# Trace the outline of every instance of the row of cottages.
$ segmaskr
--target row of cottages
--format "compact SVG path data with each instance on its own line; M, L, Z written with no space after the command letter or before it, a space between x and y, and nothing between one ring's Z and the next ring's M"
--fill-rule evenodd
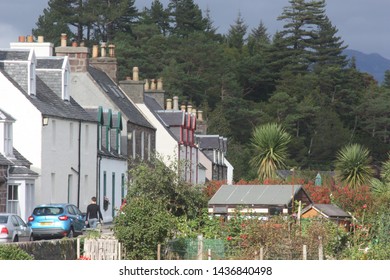
M55 56L53 56L53 44L41 41L30 43L23 42L11 43L11 50L1 50L0 61L0 91L1 108L15 119L14 142L29 161L25 161L25 168L31 168L30 177L37 179L29 183L23 195L19 196L19 206L14 211L26 219L31 212L33 206L39 203L62 202L74 203L84 212L92 196L97 196L99 204L104 206L104 221L111 221L115 215L126 192L129 164L135 164L140 161L149 159L156 152L164 157L186 162L182 175L185 180L192 183L201 183L218 178L231 182L233 169L226 159L226 143L215 148L214 157L207 156L203 149L196 138L198 116L191 108L179 110L178 105L164 109L165 95L161 82L150 86L148 81L139 81L137 67L133 73L133 77L117 83L116 78L117 63L114 46L110 46L108 57L105 47L101 47L101 56L98 56L99 50L95 45L90 58L88 47L68 47L65 35L61 39L61 46L55 48ZM2 202L7 211L12 211L7 202ZM9 197L8 191L3 191L3 197Z
M50 60L36 56L33 49L22 50L16 49L0 50L0 105L2 110L11 116L15 120L12 131L12 143L25 158L32 163L30 168L39 175L33 183L26 184L25 190L20 186L18 196L20 205L17 211L7 206L7 211L15 211L26 219L31 212L34 205L41 203L61 202L68 201L78 205L81 209L85 209L91 196L95 194L96 163L97 151L96 147L97 139L97 124L93 119L69 94L69 62L67 57L58 58ZM50 55L49 47L44 54Z
M133 67L133 78L128 78L120 83L121 88L123 88L141 111L156 129L156 136L159 140L156 144L156 151L169 166L176 159L180 164L179 168L183 178L187 181L196 184L202 184L208 181L215 180L222 180L232 184L233 178L233 167L226 158L227 150L227 139L216 135L206 135L207 131L207 126L203 120L202 111L198 111L189 104L181 104L179 108L179 99L176 95L172 98L165 98L165 92L163 89L161 80L153 81L149 84L149 80L140 81L138 67ZM206 137L222 139L223 144L205 147L199 145L199 139ZM219 155L213 157L208 155L207 150L213 150L214 155Z

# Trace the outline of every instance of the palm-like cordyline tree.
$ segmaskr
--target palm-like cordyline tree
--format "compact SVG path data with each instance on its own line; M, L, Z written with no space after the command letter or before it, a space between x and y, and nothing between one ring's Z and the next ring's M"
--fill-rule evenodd
M388 155L388 159L384 162L382 164L381 172L380 174L381 180L374 178L371 182L372 188L372 192L376 194L389 194L390 192L390 152Z
M369 155L369 150L359 144L350 144L345 146L338 151L336 160L335 165L335 169L337 177L340 181L344 183L353 189L359 188L361 186L366 185L370 183L373 177L374 172L371 166L371 159Z
M291 136L278 124L274 123L270 123L255 128L252 133L251 144L254 151L254 155L250 162L251 165L257 169L258 177L260 181L264 181L266 179L271 179L276 177L276 169L285 167L285 162L288 156L287 147L291 140Z

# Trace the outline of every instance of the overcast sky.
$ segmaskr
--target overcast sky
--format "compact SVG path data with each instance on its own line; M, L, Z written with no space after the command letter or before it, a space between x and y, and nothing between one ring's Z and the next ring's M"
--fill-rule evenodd
M326 13L334 26L338 27L338 34L348 47L368 54L373 53L378 53L390 60L390 0L327 0ZM208 8L215 27L219 33L226 33L240 13L245 22L249 26L249 30L258 26L262 20L271 36L277 30L281 30L283 22L278 21L277 17L281 14L284 7L289 5L288 0L194 0L204 12ZM8 48L11 41L16 42L19 35L29 35L35 26L39 15L43 14L43 9L47 7L48 0L0 0L0 48ZM152 0L135 0L138 9L149 7ZM169 0L160 0L166 8Z

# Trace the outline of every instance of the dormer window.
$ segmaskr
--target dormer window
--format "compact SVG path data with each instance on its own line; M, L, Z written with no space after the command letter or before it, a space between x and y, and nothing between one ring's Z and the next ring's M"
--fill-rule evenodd
M31 95L36 95L36 60L35 56L34 51L31 51L29 55L28 68L28 94Z
M12 127L12 123L8 122L4 123L4 152L6 157L14 156L13 155L13 143L12 134L13 136Z
M65 56L62 68L62 89L61 96L62 94L62 99L68 101L70 100L69 90L68 89L70 77L70 69L69 65L68 58L69 57Z

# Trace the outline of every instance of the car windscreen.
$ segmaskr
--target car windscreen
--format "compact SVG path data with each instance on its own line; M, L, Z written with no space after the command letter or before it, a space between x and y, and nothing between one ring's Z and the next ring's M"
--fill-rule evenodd
M48 206L44 207L38 207L34 209L33 214L33 215L40 216L55 215L59 215L63 213L64 211L65 210L61 207Z
M8 216L0 216L0 224L6 224L8 220Z

